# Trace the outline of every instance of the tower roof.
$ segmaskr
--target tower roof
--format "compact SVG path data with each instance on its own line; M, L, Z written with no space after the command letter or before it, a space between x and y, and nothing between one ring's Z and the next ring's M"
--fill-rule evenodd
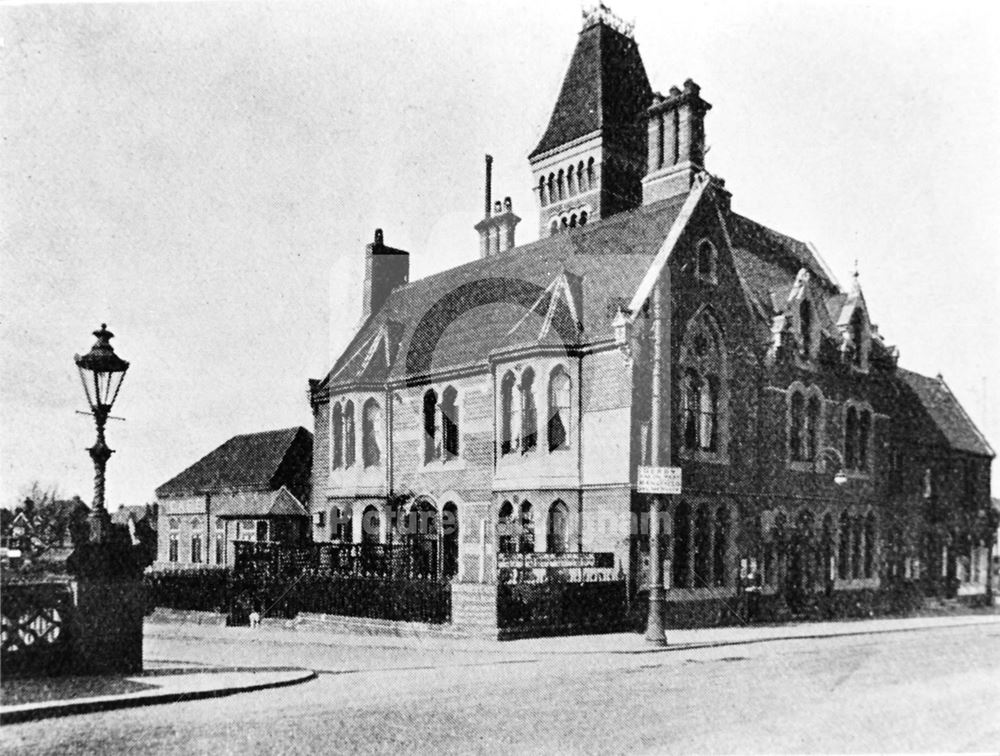
M603 130L606 137L641 138L645 132L644 111L651 101L652 92L636 43L631 36L613 27L605 14L588 17L581 32L554 109L543 137L530 155L530 159L598 130Z

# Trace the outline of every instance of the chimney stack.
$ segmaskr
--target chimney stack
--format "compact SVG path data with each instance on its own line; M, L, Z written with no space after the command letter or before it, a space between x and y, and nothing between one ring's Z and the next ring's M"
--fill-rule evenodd
M506 196L503 202L497 201L491 205L492 191L491 183L492 173L492 156L486 154L485 218L474 226L480 237L480 257L484 258L505 252L515 247L515 228L521 219L513 213L511 198Z
M712 106L700 97L700 87L689 78L684 83L683 91L673 86L666 97L658 93L654 95L653 104L647 109L648 123L648 146L647 173L643 180L643 205L688 193L698 172L704 169L705 138L704 116Z
M374 314L385 304L393 289L408 282L409 272L409 252L385 246L382 229L376 229L373 243L367 245L365 255L365 270L362 312L362 323Z

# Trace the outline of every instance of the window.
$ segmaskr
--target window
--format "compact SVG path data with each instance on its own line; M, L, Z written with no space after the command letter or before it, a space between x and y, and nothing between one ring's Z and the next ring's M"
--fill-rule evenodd
M441 449L438 443L438 398L436 392L432 389L425 393L423 403L424 447L424 462L430 462L439 458Z
M719 507L716 513L715 524L715 530L713 542L713 577L715 586L722 587L728 585L728 571L726 565L726 553L729 530L729 515L725 507Z
M548 177L547 184L547 190L548 202L550 203L554 202L557 198L556 192L555 177L553 173L550 173Z
M580 216L579 223L580 227L586 225L588 218L588 213L585 211L581 211Z
M690 536L691 528L689 507L686 501L681 501L674 511L673 528L673 551L672 574L672 586L686 588L690 585L689 575Z
M349 401L345 404L343 421L344 425L344 467L351 467L355 462L355 419L354 406L353 402Z
M805 427L805 442L804 459L811 461L815 460L819 447L819 432L821 405L821 400L817 395L811 395L806 406Z
M346 542L351 540L350 525L350 518L341 507L335 506L331 508L330 515L331 540L339 542Z
M224 564L225 559L224 538L221 532L217 532L215 544L215 563L218 565Z
M790 402L790 428L789 443L790 458L794 461L803 461L804 410L805 400L801 391L793 390Z
M848 514L845 510L841 515L839 519L838 575L841 580L846 580L850 578L850 558L851 522Z
M875 565L876 522L874 513L870 513L865 517L864 528L864 555L863 559L864 571L864 577L869 579L874 577Z
M175 518L171 518L168 523L170 531L168 545L168 561L175 563L179 561L179 536L177 531L179 530L179 520Z
M862 561L864 530L864 525L862 517L858 516L851 519L852 532L851 555L851 578L856 579L862 577Z
M343 420L342 409L339 402L334 405L332 410L331 427L332 457L332 468L337 469L343 467Z
M558 500L550 506L548 521L548 552L557 554L566 553L569 549L569 514L567 506L562 501Z
M266 520L260 520L256 522L256 538L257 542L268 542L268 524Z
M540 206L543 206L547 204L546 187L545 176L539 178L538 191Z
M679 426L681 430L683 451L688 453L721 454L724 450L725 392L726 358L717 324L709 312L702 312L688 323L681 346L680 363L683 371Z
M871 412L867 410L862 410L859 417L858 438L858 469L867 471L869 463L869 447L871 427Z
M853 363L856 367L863 368L866 364L864 318L860 309L855 309L850 322L850 331L853 349L852 359Z
M550 451L569 448L570 411L571 403L571 381L563 366L557 366L551 373L549 384L548 401L548 421L547 428L548 442Z
M521 503L520 514L520 525L518 549L520 553L532 553L535 549L535 539L534 524L532 506L530 502L525 501Z
M535 448L537 444L537 415L533 391L534 373L529 367L522 375L520 385L521 425L520 444L522 454Z
M593 189L595 185L595 161L593 157L590 157L587 163L587 184L589 189Z
M381 520L378 509L373 505L369 505L363 510L361 521L361 541L363 545L373 545L380 543L381 531Z
M696 274L698 278L706 282L715 283L716 279L717 251L714 246L709 240L705 239L700 242L697 247L696 264Z
M568 196L574 196L577 192L575 166L570 165L567 172L567 178Z
M700 506L696 512L694 530L694 587L699 588L711 585L711 531L709 510L707 506Z
M443 393L441 407L441 419L444 460L452 459L458 456L459 452L460 433L459 428L459 409L457 405L457 390L449 385Z
M513 507L510 501L504 501L499 509L497 530L498 540L498 551L502 554L513 554L516 549L516 526L513 520Z
M379 435L382 423L382 418L380 404L373 398L369 398L363 406L362 415L362 459L364 467L372 467L380 465L380 456Z
M508 371L504 376L501 385L501 455L510 454L514 448L514 441L519 431L519 418L520 414L519 403L514 401L514 387L516 380L514 374Z
M811 304L808 299L801 301L799 308L799 324L801 344L801 354L802 358L808 360L812 358L813 352L813 324L814 316Z
M846 413L845 428L844 457L845 467L848 469L855 469L857 465L857 440L858 418L857 411L854 406L848 406Z
M191 536L191 562L196 564L202 562L202 535L197 533Z
M582 160L578 163L577 170L579 189L581 193L589 190L589 186L586 183L585 168L584 163Z
M819 574L824 583L828 580L833 580L835 576L834 567L835 556L834 547L834 532L833 519L831 514L827 513L823 518L822 523L822 540L821 544L820 557L822 561Z
M561 168L557 174L557 195L559 200L563 200L566 196L565 185L565 176L564 172Z

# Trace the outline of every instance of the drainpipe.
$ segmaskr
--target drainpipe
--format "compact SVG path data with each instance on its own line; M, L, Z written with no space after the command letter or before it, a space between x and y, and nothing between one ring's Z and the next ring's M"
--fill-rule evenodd
M653 466L660 466L671 462L669 423L665 435L661 429L662 388L663 384L662 367L666 329L666 349L670 350L669 327L664 328L662 293L664 286L669 283L669 267L664 266L662 280L652 288L653 339L650 432ZM661 531L661 513L663 509L663 496L658 493L650 496L649 536L650 582L648 594L648 613L645 639L650 645L663 646L667 644L663 623L663 609L665 601L662 564L660 549ZM666 399L669 408L669 386Z

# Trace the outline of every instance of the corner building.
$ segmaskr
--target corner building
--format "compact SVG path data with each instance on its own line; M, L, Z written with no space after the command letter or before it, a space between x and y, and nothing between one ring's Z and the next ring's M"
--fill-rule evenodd
M314 541L391 540L396 505L435 514L447 526L425 534L443 573L462 582L494 582L506 553L613 554L606 577L624 576L641 598L648 574L648 543L641 526L649 498L635 492L637 468L652 461L653 291L662 291L664 399L660 425L669 436L669 464L683 468L683 494L668 499L663 548L669 619L676 624L724 622L748 569L761 573L766 606L776 616L869 601L893 585L944 595L988 591L990 447L940 378L927 378L899 368L897 354L872 322L858 274L842 289L813 248L734 212L724 181L705 171L705 120L711 106L691 79L663 94L652 91L631 31L603 9L587 15L547 129L529 158L541 220L538 241L515 245L516 216L509 200L493 204L488 183L478 260L410 282L407 253L387 246L379 231L367 249L363 323L327 376L309 383L315 428L311 507Z

